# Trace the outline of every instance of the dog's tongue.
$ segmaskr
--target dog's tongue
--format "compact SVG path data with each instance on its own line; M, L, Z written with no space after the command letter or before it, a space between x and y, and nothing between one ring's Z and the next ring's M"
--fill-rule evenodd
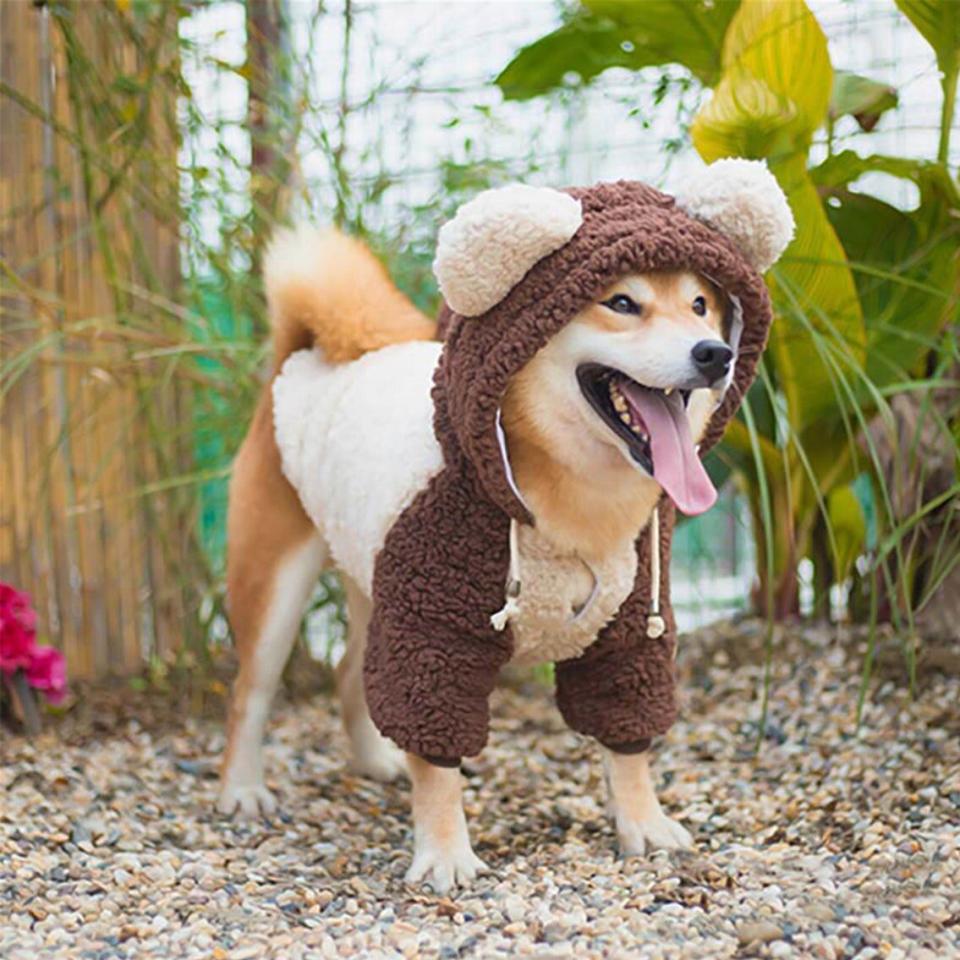
M691 436L688 419L680 393L676 390L669 398L659 391L646 389L635 383L625 381L619 387L635 411L645 422L649 436L653 463L654 478L671 498L679 510L688 515L697 515L709 509L717 499L717 492L698 455Z

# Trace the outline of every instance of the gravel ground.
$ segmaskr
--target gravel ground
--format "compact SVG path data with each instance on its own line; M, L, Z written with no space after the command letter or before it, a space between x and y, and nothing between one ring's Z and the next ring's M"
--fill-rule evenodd
M564 729L544 688L531 684L497 693L492 745L468 766L466 801L475 847L495 871L455 898L438 898L403 886L412 843L405 787L368 783L347 772L336 710L326 696L278 709L268 751L269 780L282 797L284 815L272 824L237 824L213 814L212 761L223 742L219 724L185 721L160 725L125 718L97 737L70 736L69 723L31 743L6 734L0 750L0 958L49 957L365 957L466 956L942 958L960 957L960 675L921 674L921 695L912 703L896 681L877 677L861 735L853 729L859 663L817 634L780 637L763 748L754 756L762 668L759 629L747 624L704 631L685 641L680 663L685 691L684 718L660 746L656 765L664 806L696 835L696 852L620 861L604 810L599 760L594 746Z

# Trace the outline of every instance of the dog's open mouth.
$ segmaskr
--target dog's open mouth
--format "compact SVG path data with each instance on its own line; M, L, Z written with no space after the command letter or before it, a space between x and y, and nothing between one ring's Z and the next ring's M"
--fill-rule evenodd
M667 391L642 385L619 370L597 363L586 363L577 368L577 377L582 394L604 422L626 445L632 459L659 483L681 511L689 515L702 513L716 502L717 493L700 460L691 432L686 410L691 391L676 389Z

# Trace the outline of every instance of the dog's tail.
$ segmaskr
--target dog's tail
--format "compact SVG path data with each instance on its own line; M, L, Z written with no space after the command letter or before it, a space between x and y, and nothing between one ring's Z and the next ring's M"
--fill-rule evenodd
M271 242L264 260L264 276L274 343L274 361L277 367L294 351L317 344L329 363L345 363L389 344L413 340L434 339L436 327L395 286L382 265L362 242L332 229L320 230L307 226L280 231Z

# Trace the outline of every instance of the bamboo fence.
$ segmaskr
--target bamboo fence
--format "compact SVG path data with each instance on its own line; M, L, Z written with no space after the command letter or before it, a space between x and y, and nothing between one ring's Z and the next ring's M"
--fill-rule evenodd
M175 69L176 48L162 39L176 36L176 20L139 29L124 5L78 2L43 5L0 0L0 242L3 373L0 454L0 578L32 593L43 639L64 649L71 679L135 672L150 657L167 655L190 633L194 600L190 579L197 563L189 505L167 479L190 469L189 395L176 368L163 360L163 332L169 329L179 282ZM172 3L160 20L178 16Z

